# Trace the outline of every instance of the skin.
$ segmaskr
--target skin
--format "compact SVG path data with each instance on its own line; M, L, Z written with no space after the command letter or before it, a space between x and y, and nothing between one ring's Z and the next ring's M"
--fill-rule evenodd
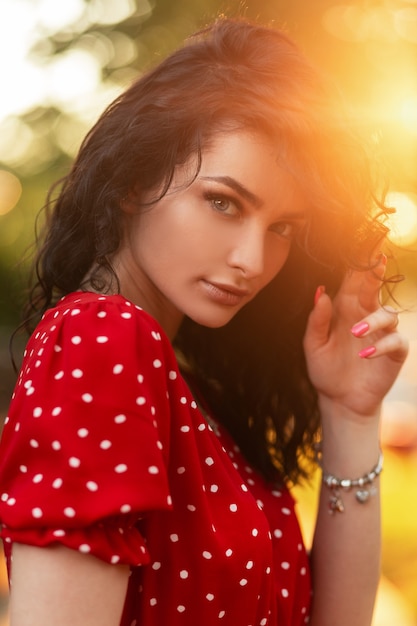
M141 201L150 202L158 190L141 199L135 191L124 204L125 239L114 261L123 294L144 308L160 322L170 337L174 336L184 314L209 327L223 326L280 271L287 257L293 235L302 224L308 206L291 179L278 165L276 153L268 137L244 132L230 132L215 135L203 155L202 168L196 180L189 185L193 162L178 170L168 194L150 209L140 210ZM371 272L349 272L333 302L324 292L318 297L309 319L304 344L310 377L318 392L323 424L323 466L336 476L360 477L375 465L379 452L379 420L382 399L393 383L407 354L407 343L397 331L397 313L380 308L378 301L380 282ZM64 547L38 548L16 544L13 550L13 587L10 606L12 626L116 626L120 621L129 569L106 564L91 556L78 554ZM315 595L310 624L316 626L369 626L379 577L380 529L379 495L374 495L365 505L357 503L352 492L344 495L346 513L329 516L327 508L329 493L325 486L321 492L312 556ZM359 357L359 350L374 346L375 352L368 358ZM353 326L367 323L366 330L358 336ZM384 271L383 259L377 268L381 277Z

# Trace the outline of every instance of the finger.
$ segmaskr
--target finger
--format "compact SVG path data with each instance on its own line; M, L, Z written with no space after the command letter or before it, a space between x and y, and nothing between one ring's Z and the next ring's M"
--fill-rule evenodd
M353 296L358 299L358 303L366 310L373 311L378 305L379 300L378 298L380 287L385 273L387 258L385 255L381 255L378 263L373 267L367 270L352 270L348 271L338 292L338 296L342 298L346 296Z
M373 344L359 351L358 355L364 359L372 359L384 356L390 356L391 359L401 364L407 356L409 347L408 342L402 334L396 332L392 332L384 336Z
M392 307L387 306L385 307L381 307L353 325L350 332L356 337L365 337L370 333L383 330L384 331L393 331L398 325L399 321L398 312Z
M304 340L304 347L306 351L314 351L325 345L328 340L332 318L333 309L331 299L324 291L324 287L319 287L316 294L315 304L313 309L308 318Z

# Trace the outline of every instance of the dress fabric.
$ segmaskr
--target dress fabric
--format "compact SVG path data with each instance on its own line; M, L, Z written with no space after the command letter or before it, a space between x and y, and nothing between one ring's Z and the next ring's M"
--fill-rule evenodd
M78 291L67 296L45 314L29 342L2 435L0 447L0 510L1 532L9 567L12 541L41 546L58 543L108 562L130 564L131 572L121 626L214 626L297 626L308 622L311 588L309 567L291 495L286 488L270 485L250 467L226 431L217 424L212 427L200 411L178 367L173 348L160 326L151 316L121 296L104 296Z

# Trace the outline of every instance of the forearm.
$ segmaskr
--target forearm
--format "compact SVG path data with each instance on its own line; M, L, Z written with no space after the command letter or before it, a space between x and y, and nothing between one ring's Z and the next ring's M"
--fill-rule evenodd
M367 626L371 624L374 604L380 573L380 546L381 542L380 519L380 481L377 477L372 484L376 491L362 504L356 498L356 489L340 491L345 511L329 514L329 499L333 494L324 484L321 490L317 522L312 551L312 562L314 593L311 626ZM332 474L340 478L358 478L369 472L376 465L379 455L378 420L376 416L349 420L323 420L323 467Z

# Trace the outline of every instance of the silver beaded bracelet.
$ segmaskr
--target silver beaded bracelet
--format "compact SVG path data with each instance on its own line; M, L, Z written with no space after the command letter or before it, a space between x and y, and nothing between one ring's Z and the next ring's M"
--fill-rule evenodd
M315 448L316 454L316 460L322 471L322 481L331 492L329 499L329 513L333 514L336 512L344 512L345 508L341 495L341 490L349 491L356 488L355 495L357 501L362 504L366 503L370 497L376 494L377 490L373 483L376 478L381 474L383 467L383 454L381 450L377 462L370 472L357 479L341 479L325 471L322 465L321 454L321 447L318 443Z

